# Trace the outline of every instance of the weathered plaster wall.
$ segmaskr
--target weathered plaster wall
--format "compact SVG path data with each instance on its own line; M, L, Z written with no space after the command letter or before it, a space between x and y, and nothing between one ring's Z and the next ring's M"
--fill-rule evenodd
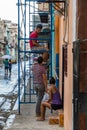
M66 41L67 47L67 75L68 76L64 75L64 126L65 130L72 130L73 128L72 129L73 125L73 112L72 105L73 89L73 62L72 47L72 43L75 39L76 41L76 1L74 0L70 0L69 3L68 10L68 14L66 18L67 21L66 21L62 18L60 18L60 42L59 40L60 46L60 87L62 84L62 45L65 44L64 40ZM66 36L65 33L65 26L66 28ZM64 37L65 34L65 39Z

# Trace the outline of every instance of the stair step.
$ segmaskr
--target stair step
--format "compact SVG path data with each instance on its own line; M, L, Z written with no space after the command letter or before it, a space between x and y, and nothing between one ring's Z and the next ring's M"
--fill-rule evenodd
M63 112L59 112L59 125L60 127L64 127L64 113Z
M49 123L50 125L59 124L59 117L57 116L58 117L53 116L51 117L49 117Z

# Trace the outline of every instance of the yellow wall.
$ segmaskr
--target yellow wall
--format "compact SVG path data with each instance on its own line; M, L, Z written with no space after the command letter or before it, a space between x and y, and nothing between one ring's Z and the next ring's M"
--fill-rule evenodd
M65 26L66 28L66 34L65 41L67 42L66 44L68 45L67 61L67 76L64 75L64 130L72 130L72 127L73 123L72 125L73 120L72 122L73 117L72 112L72 95L73 91L72 90L73 84L72 80L73 82L73 62L72 47L72 32L73 34L72 24L73 20L72 19L72 7L71 9L72 5L70 1L69 6L69 11L68 9L69 15L68 13L69 17L67 17L67 22L69 23L65 24L66 22L63 16L59 17L59 46L58 50L60 53L59 68L59 80L60 78L59 83L61 88L62 86L62 70L63 72L62 67L62 45L66 43L64 41L63 38L64 40L65 30Z
M58 15L55 15L55 53L57 54L58 53L59 55L59 19Z

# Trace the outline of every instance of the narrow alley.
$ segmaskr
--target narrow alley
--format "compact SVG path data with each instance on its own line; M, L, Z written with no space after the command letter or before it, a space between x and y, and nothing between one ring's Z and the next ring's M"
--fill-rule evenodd
M87 130L87 0L14 0L16 8L17 6L17 14L13 15L14 10L10 2L2 0L0 1L4 1L4 6L0 3L1 7L6 10L0 12L2 13L6 11L5 15L16 16L17 20L17 23L12 22L11 19L2 19L0 15L0 65L3 64L2 56L6 55L10 55L12 58L12 63L18 63L13 65L12 76L11 80L4 78L3 68L0 69L0 130L53 130ZM46 115L46 120L44 115L45 107L50 107L49 100L54 99L55 103L51 105L59 105L57 97L54 98L54 93L53 89L50 89L50 97L46 104L36 105L44 111L35 113L36 97L35 87L44 86L44 91L49 86L51 77L54 77L55 81L55 86L52 82L52 85L57 89L58 88L61 99L61 107L62 111L52 111L47 108ZM42 55L43 63L38 63L38 57ZM37 119L44 120L46 121L36 121L36 115L44 117ZM12 14L6 12L9 8ZM42 99L45 92L41 93ZM9 68L9 66L5 66L5 70ZM37 74L43 70L43 73ZM40 66L36 68L34 65ZM6 6L10 4L10 7ZM42 67L38 71L38 68Z
M17 97L18 89L17 75L18 71L17 73L18 64L13 64L12 69L12 75L11 80L7 79L6 81L4 78L4 70L3 65L0 69L0 83L1 81L0 87L2 88L0 94L0 104L2 104L1 108L0 117L0 127L1 125L0 129L7 130L41 130L39 129L46 130L44 129L49 130L53 130L51 129L60 130L64 130L64 128L60 126L58 125L60 124L53 124L51 125L49 121L49 118L52 117L52 118L55 117L58 119L58 113L57 111L53 111L53 113L51 113L51 110L47 109L46 116L46 120L44 121L39 121L41 122L36 121L35 112L35 107L36 103L24 104L19 105L21 106L20 111L20 116L18 113L18 101ZM28 74L29 70L27 67L27 72ZM6 100L1 100L3 98ZM36 97L37 96L33 97L36 98ZM9 90L8 88L9 85ZM28 64L27 65L28 67Z

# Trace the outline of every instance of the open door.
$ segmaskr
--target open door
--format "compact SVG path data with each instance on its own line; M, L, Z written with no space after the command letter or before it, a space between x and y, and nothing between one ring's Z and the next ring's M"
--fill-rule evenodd
M86 42L78 41L80 40L76 41L73 44L73 130L87 130L87 40Z

